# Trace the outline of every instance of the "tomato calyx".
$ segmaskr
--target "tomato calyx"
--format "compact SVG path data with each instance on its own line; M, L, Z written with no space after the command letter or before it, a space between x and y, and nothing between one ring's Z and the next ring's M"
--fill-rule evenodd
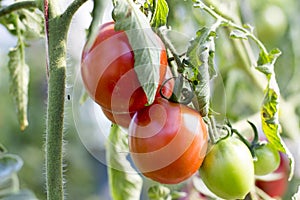
M263 140L260 140L259 137L258 131L256 127L252 122L248 121L254 133L254 137L252 141L250 142L241 134L228 123L231 132L236 134L243 143L247 146L250 151L253 158L254 165L255 169L255 174L259 176L267 175L268 174L274 171L278 167L279 163L279 152L272 145L272 144L267 141Z

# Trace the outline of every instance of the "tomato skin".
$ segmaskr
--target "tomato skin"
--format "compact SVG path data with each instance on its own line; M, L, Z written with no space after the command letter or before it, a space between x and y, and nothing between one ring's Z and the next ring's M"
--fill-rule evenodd
M87 91L92 98L97 103L104 109L113 113L117 113L124 114L133 113L142 108L148 103L147 98L141 86L134 68L134 55L126 34L124 31L114 31L114 22L110 22L101 26L94 42L90 48L87 44L82 54L81 71L83 82ZM165 48L158 36L155 36L158 42L162 45L156 48L160 53L160 70L159 72L160 76L158 85L161 84L165 76L167 64L167 57Z
M194 174L198 169L202 163L206 152L208 139L206 127L202 118L198 112L184 105L170 102L162 98L157 98L153 104L137 112L134 116L129 127L129 147L131 156L137 168L147 177L158 182L166 184L176 184L185 180Z
M102 107L101 108L104 114L110 121L123 127L128 128L131 120L135 112L127 112L123 113L113 112L110 110L109 110ZM156 97L161 97L160 91L161 89L161 93L167 98L170 98L172 94L174 85L174 79L171 79L172 75L171 69L167 68L165 79L166 82L164 83L163 81L163 85L159 85L159 88L157 92Z
M273 172L276 174L277 174L281 175L281 179L280 177L279 179L270 181L271 180L256 180L255 185L260 188L270 196L273 197L281 197L284 195L288 188L289 165L289 161L286 155L282 153L280 153L280 164L278 168Z
M279 152L270 145L270 143L265 143L267 144L263 144L255 148L255 154L257 158L254 162L255 175L259 175L260 176L268 174L272 172L277 169L280 163L280 157Z
M242 142L238 139L233 137L229 137L219 141L213 146L206 156L204 160L202 165L199 170L200 176L203 181L208 188L216 195L224 199L244 199L247 194L254 186L254 168L252 156L247 146Z

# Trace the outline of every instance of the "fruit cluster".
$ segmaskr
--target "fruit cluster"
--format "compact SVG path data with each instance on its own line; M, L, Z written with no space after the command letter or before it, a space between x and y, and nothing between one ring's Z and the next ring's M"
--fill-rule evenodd
M262 176L269 174L278 168L280 161L279 153L268 143L255 140L251 145L241 138L235 137L230 134L226 137L219 140L208 148L208 138L207 127L199 112L190 107L167 99L173 95L174 81L168 65L166 50L163 43L157 35L153 34L159 45L154 51L159 51L159 80L154 102L149 105L147 97L139 80L136 71L134 52L124 31L114 31L114 21L101 25L97 36L92 45L86 45L82 55L81 72L84 85L91 98L99 105L108 119L112 122L128 129L129 137L129 148L131 156L138 170L145 176L160 183L169 184L177 184L187 179L199 171L200 177L208 188L216 195L225 199L243 199L255 186L255 175ZM258 180L256 184L264 189L265 182ZM271 196L278 195L270 192Z

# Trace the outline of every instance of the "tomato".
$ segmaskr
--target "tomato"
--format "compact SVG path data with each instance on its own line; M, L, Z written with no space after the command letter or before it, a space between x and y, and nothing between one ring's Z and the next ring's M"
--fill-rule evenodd
M265 180L262 179L256 180L255 184L270 196L273 197L282 197L285 193L287 190L288 186L289 166L289 161L286 155L282 153L280 153L280 164L278 168L269 176L263 177ZM274 176L275 174L275 177L279 177L277 179L269 180L268 181L268 177L270 177Z
M188 106L177 103L173 103L163 98L157 98L153 104L137 112L134 116L129 127L129 147L131 156L136 166L142 174L151 179L164 184L176 184L185 180L194 174L198 169L202 163L206 153L208 136L205 123L199 113Z
M105 109L101 107L103 112L105 115L110 121L126 128L128 128L129 125L132 118L135 113L136 112L129 112L131 113L126 112L124 113L112 112L111 110ZM163 83L163 85L159 85L159 89L157 92L156 97L160 97L160 90L161 88L161 92L166 98L170 98L172 94L174 85L174 81L175 80L171 79L172 75L172 73L168 67L167 69L165 79L165 80Z
M264 41L269 43L273 43L284 35L288 27L288 20L285 13L284 12L280 6L275 5L265 4L268 6L263 6L263 9L260 10L257 16L258 17L256 25L259 38L260 38Z
M219 197L226 199L244 199L244 198L254 186L254 170L253 159L249 149L243 142L236 138L232 137L227 137L229 138L222 139L215 144L208 153L205 158L202 165L199 170L200 176L203 181L209 190Z
M277 169L280 163L280 157L279 152L270 145L270 143L265 143L261 145L258 145L260 146L254 148L255 154L257 158L254 162L255 175L265 175L270 173Z
M83 82L88 93L104 110L114 113L132 115L138 110L144 107L148 102L146 95L139 81L136 73L134 69L134 54L127 37L126 33L123 31L114 31L114 22L110 22L102 25L95 40L92 45L86 44L85 48L82 54L81 71ZM157 40L160 45L152 51L159 51L160 55L160 60L156 63L160 63L159 70L159 83L154 84L161 84L165 76L167 65L167 57L165 47L157 35L152 39Z

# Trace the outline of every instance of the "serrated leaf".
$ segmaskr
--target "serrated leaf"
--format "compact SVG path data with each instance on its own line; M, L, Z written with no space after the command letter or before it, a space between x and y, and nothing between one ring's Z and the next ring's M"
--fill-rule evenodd
M19 156L15 155L7 154L1 155L0 153L0 183L10 177L14 173L18 172L21 168L23 166L23 162L22 160Z
M234 39L242 39L247 40L248 39L247 34L246 34L243 32L238 30L234 30L230 33L230 37Z
M267 76L269 77L267 89L266 89L262 107L261 109L261 113L262 127L263 131L271 145L279 151L286 153L290 161L290 178L292 178L294 171L294 160L293 156L285 144L280 135L280 130L279 132L280 127L278 114L279 110L279 94L280 96L279 89L278 84L277 84L274 73L270 75Z
M9 60L8 65L9 73L11 81L10 88L10 92L14 98L17 109L19 122L20 124L20 129L23 130L28 126L27 113L28 99L28 95L29 73L29 68L27 64L25 62L25 58L24 45L22 45L22 41L19 40L17 46L13 49L10 50L9 55Z
M114 0L115 6L113 12L113 16L116 22L115 27L116 30L124 30L127 36L134 53L135 63L134 68L144 91L150 105L154 100L155 96L158 86L159 80L160 58L162 47L162 45L155 33L153 32L149 23L146 17L139 9L139 7L130 0Z
M135 200L140 198L142 187L142 179L138 173L134 173L135 171L127 159L129 149L128 148L128 142L127 135L116 125L112 125L108 143L107 144L106 152L108 168L109 185L111 191L111 195L114 200Z
M200 114L203 116L207 116L209 109L209 105L210 93L209 82L216 74L214 66L214 55L215 47L214 40L216 33L205 27L197 32L197 37L191 41L190 45L187 51L187 55L188 65L185 70L184 74L194 85L194 90L198 100Z
M279 56L281 55L281 51L278 49L273 49L273 50L268 53L267 53L264 51L260 51L259 57L257 62L257 66L256 69L260 71L266 75L269 75L274 73L274 64Z
M43 18L44 20L42 13L37 9L19 9L19 10L13 13L11 13L1 18L0 19L0 23L4 25L11 34L18 36L18 34L21 34L24 39L34 39L39 38L44 36L44 27Z
M34 39L39 38L44 36L44 26L43 28L44 23L43 18L44 20L42 13L37 9L20 9L22 10L18 11L19 21L20 19L19 25L21 28L22 34L25 39Z
M20 190L19 192L11 194L1 198L1 200L38 200L34 194L34 193L29 190Z
M152 27L158 28L162 26L166 25L167 21L168 14L169 10L168 4L167 4L166 0L154 0L154 12L150 23Z

